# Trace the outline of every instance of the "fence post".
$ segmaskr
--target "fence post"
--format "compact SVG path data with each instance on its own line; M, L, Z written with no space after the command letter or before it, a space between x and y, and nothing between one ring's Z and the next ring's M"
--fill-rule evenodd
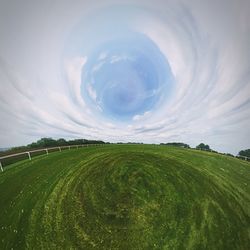
M4 171L2 165L1 161L0 163L0 168L2 172Z
M61 152L61 147L59 147L59 151Z
M68 146L68 147L70 151L70 146Z
M30 152L27 152L29 159L30 161L31 159L31 157Z
M46 149L46 153L48 156L48 149Z

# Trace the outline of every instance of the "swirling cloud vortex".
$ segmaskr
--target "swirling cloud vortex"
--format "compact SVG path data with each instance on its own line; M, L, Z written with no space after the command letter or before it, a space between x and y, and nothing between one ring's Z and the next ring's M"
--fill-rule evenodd
M232 1L209 1L201 3L200 1L159 1L153 3L146 1L124 1L119 4L109 1L101 4L96 1L90 4L79 2L67 12L69 17L59 16L58 22L53 15L48 17L48 24L40 36L52 37L49 43L46 39L34 46L33 50L37 52L36 65L33 72L22 83L22 89L19 77L8 69L7 64L3 62L5 74L12 80L12 93L17 92L19 105L2 96L3 103L7 103L20 122L19 127L22 133L34 137L42 136L67 137L83 137L113 141L140 141L154 143L172 141L184 141L194 145L199 142L204 141L211 144L215 149L234 152L237 148L250 146L246 138L250 136L247 128L250 124L250 75L249 71L250 65L250 24L249 16L246 10L250 4L243 0L237 4ZM42 84L34 83L34 72L44 73L41 79ZM64 4L57 10L63 14L68 5ZM28 66L34 61L34 56L30 56L30 61L26 59ZM24 75L24 70L17 64L16 68ZM10 122L1 125L6 129ZM22 115L17 113L22 105ZM23 88L28 86L28 90L24 93ZM2 111L8 121L6 112Z

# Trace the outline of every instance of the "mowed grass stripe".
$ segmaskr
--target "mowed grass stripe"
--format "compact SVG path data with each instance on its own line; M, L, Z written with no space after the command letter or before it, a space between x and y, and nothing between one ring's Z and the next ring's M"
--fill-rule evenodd
M2 241L6 243L6 249L10 248L13 246L19 247L20 245L24 245L25 239L25 235L27 235L28 223L27 216L30 216L35 205L39 201L44 199L46 202L46 197L52 193L55 186L62 176L75 166L82 157L87 158L88 154L91 149L77 151L73 150L69 152L64 151L61 153L54 153L40 159L34 158L34 160L20 163L20 169L18 164L2 173L0 177L0 190L1 206L0 215L1 225Z
M0 249L156 249L248 249L250 241L250 198L249 194L250 172L250 164L233 158L190 150L160 146L138 145L109 145L98 148L87 148L51 154L47 157L43 157L30 162L21 162L9 169L0 176L0 191L1 205L0 216L1 228L0 232L1 240Z

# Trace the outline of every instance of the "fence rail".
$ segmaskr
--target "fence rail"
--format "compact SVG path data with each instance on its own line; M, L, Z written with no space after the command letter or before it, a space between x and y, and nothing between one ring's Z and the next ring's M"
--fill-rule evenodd
M63 148L64 149L69 149L69 150L73 148L85 147L94 146L101 146L105 144L82 144L80 145L75 145L52 147L45 148L34 150L21 152L19 153L2 156L0 158L0 169L2 172L4 171L3 160L14 157L24 155L24 156L27 155L27 158L30 160L32 160L32 153L41 152L45 152L46 155L48 155L50 150L57 150L61 152Z

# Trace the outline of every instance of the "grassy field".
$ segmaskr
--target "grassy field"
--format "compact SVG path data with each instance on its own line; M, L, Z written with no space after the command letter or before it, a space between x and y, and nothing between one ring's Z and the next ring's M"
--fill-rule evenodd
M250 163L229 157L206 152L162 146L136 145L108 145L101 147L92 147L52 153L48 156L40 156L30 161L23 161L13 165L0 175L0 249L122 249L126 250L155 249L250 249Z

